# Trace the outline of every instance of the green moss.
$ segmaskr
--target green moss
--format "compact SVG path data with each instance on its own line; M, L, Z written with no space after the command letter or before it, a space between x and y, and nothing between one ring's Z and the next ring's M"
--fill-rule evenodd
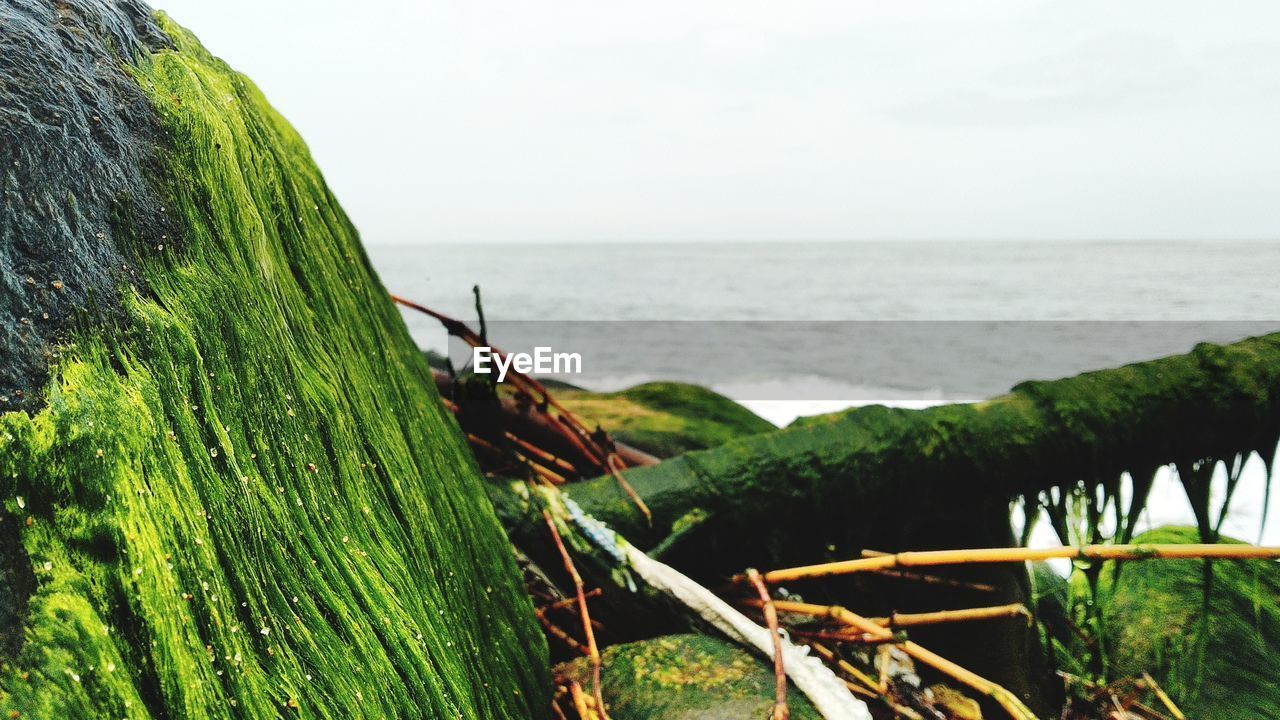
M1280 717L1280 690L1275 681L1280 675L1280 564L1263 561L1214 561L1209 612L1203 610L1203 562L1162 560L1126 564L1106 606L1111 675L1118 678L1152 673L1187 716L1232 720ZM1157 528L1135 539L1142 543L1200 543L1197 529L1186 527Z
M687 451L715 447L733 439L776 429L773 425L729 399L703 387L673 382L652 382L614 393L594 393L583 391L559 391L556 398L577 415L610 431L617 440L660 457L671 457Z
M712 449L690 452L659 465L628 470L627 478L655 514L650 529L609 477L598 479L566 489L584 508L636 542L650 546L664 539L674 522L695 507L754 532L764 543L770 527L778 547L795 546L797 528L851 527L867 530L850 541L874 543L877 519L901 525L900 513L884 511L910 505L914 517L925 517L927 509L972 504L973 497L1010 498L1058 486L1112 479L1129 470L1139 475L1163 464L1260 451L1264 458L1273 456L1280 431L1280 333L1222 346L1200 345L1191 353L1053 381L1022 383L1008 395L981 403L948 405L919 410L869 406L810 420L782 430L736 438ZM789 560L761 551L746 563Z
M602 688L610 715L616 720L710 720L718 718L767 718L774 702L774 678L772 667L741 649L722 640L700 635L677 635L610 647L603 652ZM820 716L804 696L791 686L788 693L788 706L795 720L818 720ZM561 671L589 686L590 671L586 660L578 660L560 667Z
M360 248L356 233L325 185L301 140L250 82L210 56L186 30L160 18L176 48L155 54L133 70L173 143L160 182L183 237L155 237L141 227L129 240L148 294L125 292L124 322L81 330L53 374L43 411L0 415L0 474L6 511L22 524L21 542L37 577L21 651L0 669L0 711L32 718L181 718L368 717L511 718L541 716L546 705L546 650L512 558L465 445L435 398L428 371Z

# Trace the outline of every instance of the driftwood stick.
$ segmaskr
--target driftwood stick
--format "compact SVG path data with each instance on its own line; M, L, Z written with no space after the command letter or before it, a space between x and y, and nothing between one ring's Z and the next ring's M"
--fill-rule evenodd
M1164 707L1168 710L1175 720L1186 720L1185 716L1150 674L1144 672L1143 677L1144 685L1154 693Z
M606 461L610 472L618 484L645 517L648 524L652 525L652 512L628 482L621 471L626 468L617 453L610 453Z
M535 610L535 616L538 621L547 632L549 634L562 642L571 649L583 655L590 656L590 651L578 641L557 625L551 622L546 616L545 612L541 610Z
M585 694L582 690L581 685L574 679L570 684L570 690L575 709L582 720L594 720L598 717L590 708Z
M553 602L538 609L544 612L563 609L576 608L577 599L576 598L567 598ZM585 598L590 599L601 596L602 592L601 588L595 588L585 593Z
M883 695L887 690L863 671L838 656L830 649L819 643L810 643L810 647L814 649L817 654L828 663L834 663L838 669L864 685L869 691L873 692L878 696Z
M1036 720L1036 716L1011 692L999 685L911 641L904 641L897 644L903 651L916 660L930 666L998 703L1014 720ZM843 607L819 605L787 601L775 601L774 606L781 612L792 612L817 617L827 617L867 633L892 638L892 631Z
M565 569L571 577L575 587L579 613L587 643L587 648L592 670L592 690L600 717L604 720L609 719L604 705L601 684L601 659L595 639L588 609L584 584L549 513L544 510L543 515L558 550L564 562Z
M823 663L775 633L757 624L703 586L672 567L650 557L605 525L587 514L556 487L529 487L530 491L540 496L544 506L543 514L549 523L552 511L576 531L575 536L595 547L601 561L609 563L629 576L625 584L631 587L637 581L647 585L649 589L682 606L686 613L709 625L729 639L768 657L774 656L775 641L780 642L787 675L823 717L829 720L870 720L870 713L863 702L853 697L843 682Z
M1020 617L1030 622L1032 618L1030 611L1021 602L1008 605L918 613L896 613L884 618L867 618L867 620L884 628L893 629L960 622L965 622ZM760 601L752 599L742 601L743 605L756 608L764 607Z
M830 641L837 643L846 643L862 645L870 645L893 644L899 642L905 638L892 637L847 631L835 631L819 630L815 631L790 629L789 635L806 640Z
M1112 560L1191 559L1280 559L1280 547L1266 547L1226 544L1168 544L1164 545L1097 545L1040 549L1022 548L998 548L909 552L770 571L763 575L765 582L772 584L870 571L907 567L1027 562L1055 559ZM746 577L740 576L736 580L743 583Z
M878 576L897 578L901 580L939 586L963 589L986 593L994 593L999 590L993 585L985 583L972 582L947 578L935 575L918 573L896 570L883 569L871 571Z
M505 438L520 447L522 451L535 458L540 462L547 465L554 466L558 469L573 475L578 473L577 469L569 462L552 453L538 447L530 442L519 437L509 431L504 431Z
M651 558L621 538L616 540L631 569L650 586L676 600L731 639L766 655L772 655L775 638L781 638L755 623L704 587L673 568ZM823 663L786 641L782 646L787 675L808 698L821 715L829 720L870 720L871 716L865 704L853 697L842 681Z
M994 585L960 580L929 574L910 572L901 570L883 569L872 572L884 577L892 577L907 581L918 582L946 587L951 587L971 590L978 592L994 593L998 590ZM878 557L892 554L868 549L864 549L860 552L862 557Z
M749 581L754 587L759 597L762 610L766 621L766 626L773 638L773 657L775 673L775 702L772 712L772 720L789 720L789 710L786 702L787 678L784 663L777 614L767 588L761 579L759 572L754 569L748 569L746 573Z
M1026 606L1020 603L1013 603L1008 605L918 613L895 613L887 618L873 618L875 622L891 629L960 622L966 622L1010 618L1023 618L1029 625L1033 620L1033 616Z

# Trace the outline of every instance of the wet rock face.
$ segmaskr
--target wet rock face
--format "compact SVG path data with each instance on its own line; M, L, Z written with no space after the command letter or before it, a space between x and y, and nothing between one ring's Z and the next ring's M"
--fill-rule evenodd
M77 317L101 318L110 315L122 286L138 285L127 248L137 241L159 244L174 236L159 196L148 184L163 137L147 99L126 71L125 60L169 44L143 4L130 0L0 0L0 411L35 407L57 344Z

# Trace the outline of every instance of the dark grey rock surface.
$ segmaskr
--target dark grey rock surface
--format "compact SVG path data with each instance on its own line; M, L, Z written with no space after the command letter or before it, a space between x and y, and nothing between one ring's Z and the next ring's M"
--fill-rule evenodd
M109 321L123 287L141 287L131 268L129 249L139 243L162 243L175 234L163 211L164 202L147 181L164 141L153 110L126 67L140 56L169 44L145 5L133 0L0 0L0 411L36 407L57 348L76 324Z

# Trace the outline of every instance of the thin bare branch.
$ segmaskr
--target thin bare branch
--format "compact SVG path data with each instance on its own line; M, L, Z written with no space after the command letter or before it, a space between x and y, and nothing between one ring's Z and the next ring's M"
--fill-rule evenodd
M1280 547L1261 547L1248 545L1206 544L1154 544L1150 545L1095 545L1041 549L1019 548L999 548L906 552L771 571L763 574L764 581L771 584L871 571L910 567L1023 562L1056 559L1107 560L1198 559L1280 559ZM745 578L738 576L735 580L742 582Z
M775 679L775 702L772 713L772 720L789 720L789 711L786 700L787 679L782 652L781 636L779 632L777 614L767 588L761 579L759 572L754 569L748 569L746 574L750 583L754 586L759 597L768 630L772 636Z

